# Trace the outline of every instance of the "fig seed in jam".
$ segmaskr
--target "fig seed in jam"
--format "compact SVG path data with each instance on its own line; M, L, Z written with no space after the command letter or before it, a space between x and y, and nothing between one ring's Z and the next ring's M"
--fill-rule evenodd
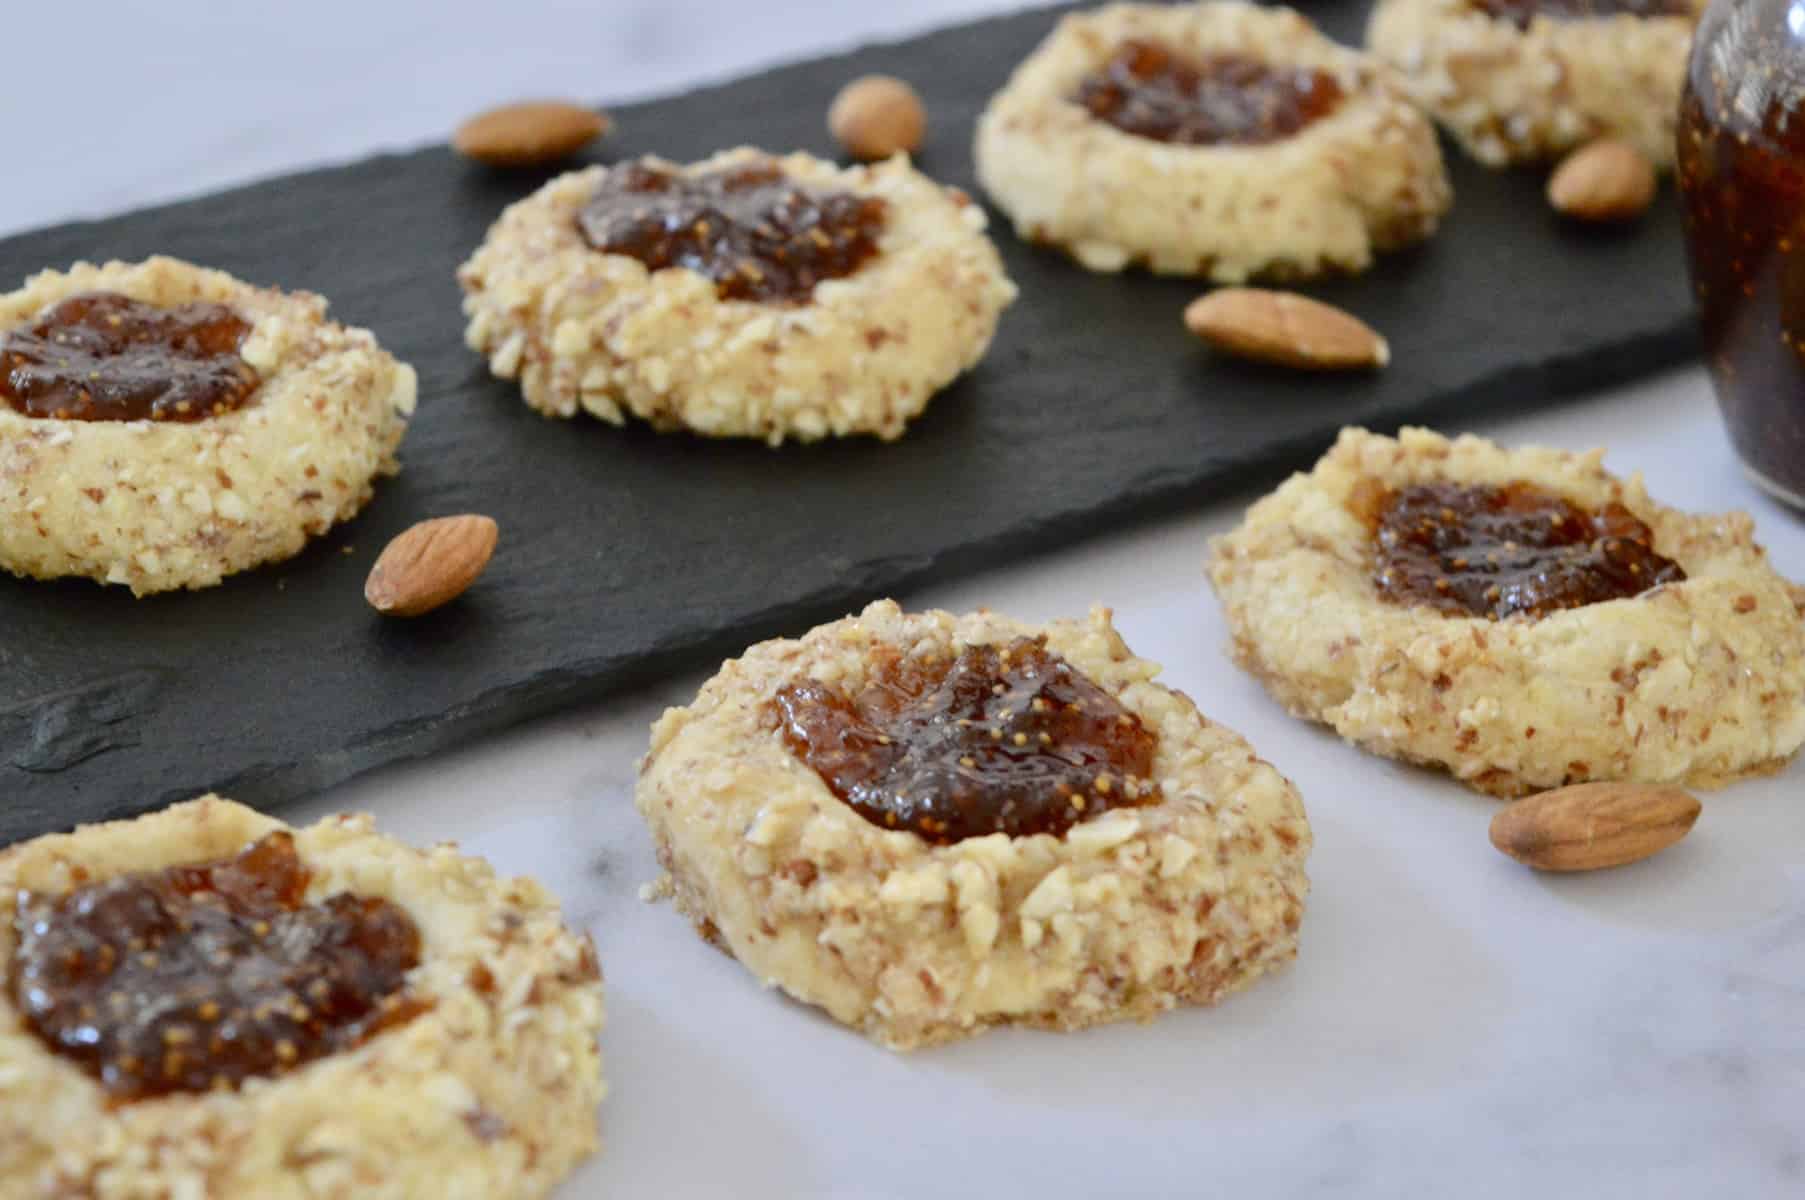
M892 649L881 650L865 686L854 695L812 679L784 686L772 701L772 714L787 747L853 809L875 825L912 832L942 845L989 834L1062 836L1074 824L1109 808L1157 803L1158 790L1151 780L1157 736L1134 714L1045 645L1044 638L1020 638L1005 646L969 646L952 658L909 659Z
M16 921L18 943L8 972L11 997L30 1030L55 1053L80 1065L117 1101L232 1087L248 1078L271 1076L351 1047L420 1011L403 994L405 976L420 960L420 934L406 911L387 901L339 893L313 905L302 901L310 878L288 833L277 831L231 858L117 877L54 896L20 893Z
M818 282L851 276L878 253L878 241L888 217L883 199L815 188L789 179L775 163L743 166L690 176L643 163L629 163L611 169L578 219L587 243L601 252L631 256L655 271L675 267L691 269L714 281L722 299L791 303L807 301Z
M1525 30L1538 14L1551 20L1566 21L1606 18L1619 15L1629 15L1642 18L1691 15L1692 9L1686 0L1473 0L1477 7L1495 19L1509 22Z
M1277 66L1236 55L1217 55L1192 64L1157 43L1137 39L1126 41L1111 60L1081 83L1074 99L1095 117L1126 133L1156 141L1197 146L1225 144L1252 145L1281 141L1333 111L1342 100L1342 90L1333 76L1310 68Z
M0 398L28 417L99 421L198 421L242 407L260 385L256 372L238 353L252 326L229 307L204 301L162 308L115 293L98 292L71 297L42 312L34 324L0 334Z
M1380 497L1375 515L1377 551L1375 582L1382 597L1402 605L1426 605L1449 615L1501 618L1519 615L1535 618L1560 610L1626 597L1687 578L1678 564L1652 550L1652 530L1620 503L1611 502L1594 513L1524 481L1498 486L1437 482L1413 485Z

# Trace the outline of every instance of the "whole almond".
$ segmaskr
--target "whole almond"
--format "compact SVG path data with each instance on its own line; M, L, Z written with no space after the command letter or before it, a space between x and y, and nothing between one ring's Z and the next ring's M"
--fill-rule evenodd
M609 129L611 121L604 115L572 103L557 101L535 101L512 104L481 113L463 123L453 136L453 147L468 157L492 166L517 167L540 165L561 160Z
M1390 359L1387 341L1359 319L1339 308L1290 292L1250 288L1222 288L1200 297L1186 308L1183 318L1188 329L1217 349L1236 356L1304 369L1324 370L1383 367Z
M1559 212L1576 219L1591 222L1625 222L1643 215L1653 201L1657 186L1655 170L1648 158L1636 147L1618 139L1600 139L1573 151L1550 176L1547 186L1547 201Z
M372 568L365 585L365 598L375 609L389 616L412 617L434 610L465 592L480 576L490 560L498 540L498 524L488 516L466 514L423 521L402 532L389 542Z
M1490 826L1490 841L1503 853L1538 870L1568 872L1619 866L1648 858L1685 837L1701 813L1701 805L1693 796L1675 787L1624 782L1597 782L1564 787L1519 800L1496 814Z
M919 149L925 133L925 112L919 96L908 83L890 76L872 75L857 79L843 87L832 103L828 116L829 131L853 157L866 161L885 159L900 151L913 153Z

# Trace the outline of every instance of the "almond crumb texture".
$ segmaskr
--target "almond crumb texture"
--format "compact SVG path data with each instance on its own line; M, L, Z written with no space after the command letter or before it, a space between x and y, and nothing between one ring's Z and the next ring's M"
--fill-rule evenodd
M1066 16L991 101L979 122L975 148L979 179L1025 239L1060 246L1091 271L1115 271L1139 264L1161 274L1204 276L1226 284L1367 269L1375 253L1431 236L1452 200L1433 126L1410 102L1396 73L1373 57L1336 45L1293 10L1226 1L1174 5L1118 4ZM1182 144L1131 134L1097 117L1074 97L1130 45L1155 47L1191 68L1225 58L1322 73L1341 93L1333 108L1286 136L1256 144Z
M1639 474L1622 480L1604 470L1602 449L1580 454L1536 447L1508 450L1469 434L1452 441L1425 429L1404 429L1396 440L1349 428L1310 473L1296 475L1250 508L1242 525L1213 543L1209 574L1228 616L1235 658L1294 714L1328 724L1347 739L1379 755L1440 766L1479 791L1506 797L1595 779L1707 787L1780 769L1805 741L1805 630L1788 584L1769 566L1747 513L1689 515L1652 501ZM1616 505L1646 525L1664 582L1632 595L1502 616L1468 616L1438 603L1406 603L1381 594L1372 510L1376 496L1441 482L1502 488L1526 484L1592 512ZM1647 578L1647 564L1625 567Z
M601 975L590 939L566 929L555 900L531 879L499 879L488 865L445 846L419 852L375 833L368 817L342 815L293 832L295 850L308 873L306 904L344 893L401 907L420 931L419 963L406 976L403 994L414 1014L356 1046L235 1087L117 1102L99 1081L34 1035L15 1006L10 984L0 1005L0 1195L23 1200L505 1200L543 1197L597 1145L596 1107L604 1092L597 1038L603 1019ZM88 827L22 844L0 854L0 889L54 896L120 876L228 858L286 825L210 795L137 820ZM20 934L10 918L0 929L0 949L11 964ZM176 1048L203 1054L206 1041L198 1033Z
M212 586L229 574L291 557L335 523L352 518L372 496L374 477L398 470L395 454L416 401L416 373L381 349L369 332L328 322L324 298L254 287L223 273L155 256L141 263L74 264L67 272L43 271L0 299L0 331L26 325L57 302L88 292L115 292L148 304L173 306L201 300L228 306L252 326L239 351L261 382L242 407L197 421L100 421L30 417L0 402L0 567L30 578L82 577L130 587L135 594Z
M578 218L612 170L599 166L561 176L507 209L460 272L469 346L485 356L496 377L519 380L528 405L550 416L569 417L581 410L617 425L633 414L660 429L784 442L864 433L894 440L940 388L982 360L1003 310L1017 294L986 234L983 209L913 169L903 154L873 165L844 168L799 152L780 158L740 147L685 167L652 158L611 168L668 171L689 178L774 167L797 185L881 200L886 214L873 256L849 276L822 279L799 304L726 297L711 278L681 265L653 271L631 255L596 251L585 239Z
M1692 35L1706 0L1682 0L1683 13L1652 15L1622 12L1604 16L1558 17L1535 12L1522 27L1510 19L1493 15L1472 0L1380 0L1370 19L1366 41L1371 52L1400 69L1415 100L1435 116L1475 159L1491 167L1551 160L1588 141L1609 135L1632 143L1662 170L1673 166L1677 114Z
M1087 619L1034 627L991 613L904 612L885 600L795 640L768 640L725 664L689 707L671 709L655 724L636 793L680 912L758 977L895 1050L962 1039L1003 1023L1066 1031L1123 1019L1148 1019L1178 1004L1210 1004L1293 958L1308 885L1303 869L1312 837L1296 790L1237 735L1201 716L1190 699L1155 682L1158 666L1132 656L1101 609ZM1094 795L1154 784L1156 801L1108 808L1093 803L1062 835L991 833L940 843L862 817L787 746L772 716L774 697L802 679L856 693L880 661L943 662L970 647L1001 647L1044 636L1046 646L1157 736L1150 781L1098 781Z

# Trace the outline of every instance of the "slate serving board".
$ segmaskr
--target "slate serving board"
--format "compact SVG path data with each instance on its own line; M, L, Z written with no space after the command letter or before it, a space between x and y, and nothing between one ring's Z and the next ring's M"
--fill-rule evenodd
M203 199L0 241L0 287L44 266L163 252L331 297L336 317L368 327L420 372L421 408L403 449L404 468L361 517L288 564L238 577L215 589L142 600L92 583L0 581L0 842L148 810L211 788L269 807L392 760L413 757L847 611L871 598L1217 497L1310 461L1345 423L1466 425L1483 411L1532 406L1671 364L1695 350L1672 194L1633 232L1602 234L1561 227L1544 206L1537 173L1488 174L1450 153L1458 207L1432 245L1388 259L1368 275L1308 289L1362 315L1391 337L1393 365L1374 377L1307 377L1216 360L1188 337L1178 317L1197 285L1142 276L1096 277L993 226L1021 295L983 368L940 398L904 440L772 449L539 418L464 349L454 271L501 209L548 176L487 173L436 147L275 180ZM933 132L922 167L975 193L968 147L981 104L1056 20L1045 9L795 66L692 94L617 110L617 132L590 156L604 162L650 151L685 160L739 142L831 153L822 115L840 83L873 69L911 78L928 99ZM416 519L472 509L496 517L502 546L483 582L460 603L411 624L378 620L361 601L362 578L385 541ZM1357 42L1365 2L1308 5L1332 35ZM1109 579L1070 607L1111 598Z

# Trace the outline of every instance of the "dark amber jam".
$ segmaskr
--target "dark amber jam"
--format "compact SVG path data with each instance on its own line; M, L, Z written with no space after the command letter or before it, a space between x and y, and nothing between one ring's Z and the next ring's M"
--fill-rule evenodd
M1134 136L1184 145L1259 144L1285 139L1335 110L1343 94L1334 77L1314 69L1273 66L1247 57L1220 55L1189 63L1158 43L1130 39L1102 69L1081 82L1074 99L1098 119Z
M639 162L612 168L578 219L589 245L603 252L631 256L654 270L681 266L713 280L722 299L798 303L809 298L818 282L850 276L876 255L887 216L886 202L878 198L816 189L791 180L775 164L753 165L689 176Z
M256 373L238 354L251 325L227 306L197 302L164 309L114 293L100 292L71 297L46 310L33 325L0 335L0 398L30 417L102 421L197 421L242 407L260 384Z
M1539 15L1552 20L1570 21L1628 15L1645 18L1671 16L1688 16L1693 11L1686 0L1473 0L1476 6L1495 19L1508 21L1520 28L1527 28L1533 18Z
M302 902L310 878L286 832L266 836L233 858L114 878L58 896L19 895L16 927L19 942L10 965L10 992L29 1029L56 1053L77 1063L119 1101L234 1086L247 1078L271 1076L353 1046L420 1011L403 996L404 978L419 961L421 936L408 914L388 901L337 894L315 905Z
M1016 836L1046 833L1061 837L1074 823L1110 808L1156 802L1159 794L1151 779L1157 736L1118 701L1045 646L1044 639L1023 639L1002 646L969 646L954 656L925 661L883 650L863 688L853 695L812 679L786 686L774 697L773 716L790 751L819 774L834 793L872 823L943 844L998 832Z
M1794 503L1805 506L1805 68L1799 44L1779 29L1759 29L1762 7L1734 7L1725 18L1732 26L1695 54L1681 108L1677 152L1692 277L1709 369L1731 440L1742 459L1763 484Z
M1684 580L1684 570L1652 549L1652 530L1625 507L1613 502L1594 512L1524 482L1495 486L1439 482L1415 485L1380 496L1375 510L1377 554L1375 582L1382 597L1402 605L1425 605L1451 615L1502 618L1519 615L1536 618L1555 611L1634 596L1659 585Z

